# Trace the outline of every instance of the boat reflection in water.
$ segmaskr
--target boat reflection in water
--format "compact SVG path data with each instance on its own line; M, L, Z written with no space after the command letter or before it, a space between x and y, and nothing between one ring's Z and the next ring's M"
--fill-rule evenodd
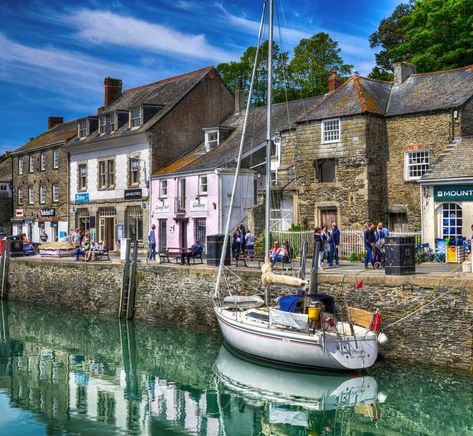
M378 402L378 386L376 381L373 377L339 373L321 372L295 370L278 366L262 365L222 346L215 364L215 372L219 386L219 394L226 394L231 397L241 397L246 404L251 403L258 408L265 407L266 426L281 424L311 428L315 422L323 422L325 429L338 425L334 420L338 411L350 409L353 413L377 420L380 416Z

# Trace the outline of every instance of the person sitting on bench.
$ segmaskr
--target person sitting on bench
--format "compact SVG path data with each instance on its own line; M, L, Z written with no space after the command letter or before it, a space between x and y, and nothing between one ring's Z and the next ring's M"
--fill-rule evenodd
M203 246L200 243L200 241L196 241L192 246L187 252L183 252L181 256L181 260L182 264L185 264L185 260L187 260L187 264L190 265L190 260L191 256L193 258L198 256L202 254L203 250Z
M270 259L273 264L273 265L277 262L282 262L284 259L285 254L284 249L284 247L281 248L278 241L275 241L269 253L269 255Z

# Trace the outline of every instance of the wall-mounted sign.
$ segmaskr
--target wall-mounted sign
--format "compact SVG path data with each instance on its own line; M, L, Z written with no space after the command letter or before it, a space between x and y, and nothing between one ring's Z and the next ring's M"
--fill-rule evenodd
M170 212L170 204L168 200L161 200L159 201L158 201L155 207L155 212L158 213L166 213Z
M434 186L434 200L438 202L455 201L473 201L473 185L441 185L439 186Z
M206 211L208 208L208 202L206 197L202 198L200 198L196 200L191 200L190 203L190 211L193 212Z
M53 208L49 208L45 209L41 209L39 210L40 214L40 216L45 217L51 217L55 215L55 209Z
M16 209L15 212L15 216L18 217L23 217L24 215L24 210L22 209Z
M75 196L75 202L76 204L80 204L89 203L89 193L76 193Z
M137 188L135 189L126 189L124 192L124 199L127 200L141 199L142 197L142 189Z

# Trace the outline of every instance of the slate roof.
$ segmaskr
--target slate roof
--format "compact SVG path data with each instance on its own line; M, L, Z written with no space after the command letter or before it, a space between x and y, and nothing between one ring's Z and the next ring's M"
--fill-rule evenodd
M56 125L54 127L44 132L38 136L32 139L12 152L14 154L20 154L24 152L27 152L50 145L67 141L77 135L77 120L74 120Z
M357 76L353 76L345 82L336 90L315 105L306 113L298 119L299 122L370 113L389 116L426 112L459 107L473 96L473 65L456 69L412 75L401 84L396 85L392 82L382 81Z
M196 148L169 165L155 172L152 176L155 177L186 172L196 172L218 168L236 160L240 143L243 126L245 112L243 111L238 114L233 114L218 127L230 129L231 134L214 149L205 153L201 142ZM272 108L272 132L278 132L295 127L295 121L299 115L324 97L321 96L275 104ZM267 107L254 107L250 109L243 153L248 152L266 141L266 123Z
M163 106L160 110L145 123L137 129L130 130L127 122L122 126L110 134L100 135L98 131L91 133L87 138L80 140L78 139L69 143L71 146L104 140L121 136L135 135L145 132L163 117L209 73L216 70L211 66L204 68L188 73L161 80L150 84L126 90L117 100L103 110L102 114L110 113L119 110L128 110L139 107L143 105L150 105Z
M464 178L473 178L473 137L464 137L449 153L444 156L442 156L432 164L432 170L421 178L421 182L449 179Z

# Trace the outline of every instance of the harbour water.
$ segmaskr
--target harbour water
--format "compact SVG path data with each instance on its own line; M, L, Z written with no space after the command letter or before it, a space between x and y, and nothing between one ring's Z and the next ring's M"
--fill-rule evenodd
M94 319L81 315L25 305L0 303L0 435L76 434L213 435L444 435L473 435L473 382L470 374L379 361L371 370L361 373L298 372L249 361L227 350L218 336L172 328L161 328L115 320Z

